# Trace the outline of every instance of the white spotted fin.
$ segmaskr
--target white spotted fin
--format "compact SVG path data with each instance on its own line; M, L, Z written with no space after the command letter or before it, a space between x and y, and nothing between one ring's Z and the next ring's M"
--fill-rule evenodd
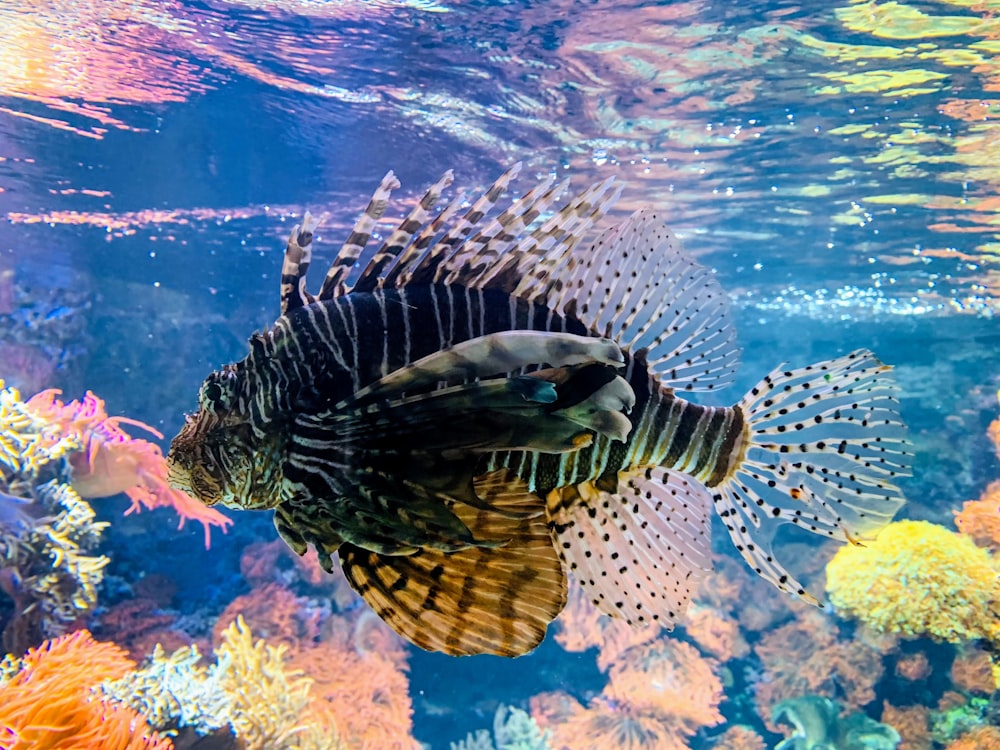
M744 435L727 478L713 489L716 507L742 557L757 573L780 588L813 603L818 603L773 555L772 538L780 524L790 523L819 535L856 544L871 538L888 523L905 501L895 481L910 474L908 445L895 396L897 388L888 367L867 350L858 350L845 356L794 370L776 369L755 386L738 405L745 419Z
M618 474L617 489L601 489L596 482L554 489L547 498L548 524L560 557L597 607L606 614L624 619L630 624L658 623L669 630L683 616L694 592L711 567L710 520L711 499L707 490L698 482L682 474L657 467Z

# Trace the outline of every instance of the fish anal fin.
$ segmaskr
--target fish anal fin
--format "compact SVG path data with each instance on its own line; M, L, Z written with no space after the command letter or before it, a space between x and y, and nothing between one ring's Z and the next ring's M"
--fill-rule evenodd
M658 468L619 473L616 492L609 492L593 481L553 490L546 499L550 530L564 563L600 611L633 624L643 624L655 621L669 629L683 616L694 591L711 567L710 530L711 495L700 483L680 473Z

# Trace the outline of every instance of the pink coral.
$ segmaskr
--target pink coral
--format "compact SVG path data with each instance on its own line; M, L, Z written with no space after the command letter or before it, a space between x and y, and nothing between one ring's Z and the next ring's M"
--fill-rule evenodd
M163 435L153 428L141 422L123 417L110 417L105 410L104 402L89 390L83 399L64 403L57 398L61 391L46 389L27 401L27 407L42 419L58 426L61 432L76 439L81 446L81 450L70 455L70 463L73 469L72 487L84 498L107 497L124 492L133 502L126 514L145 508L173 507L180 517L180 528L189 519L198 521L204 526L206 549L210 543L210 528L215 525L225 531L232 520L168 484L165 459L159 447L145 440L132 437L122 429L122 424L142 428L162 440Z

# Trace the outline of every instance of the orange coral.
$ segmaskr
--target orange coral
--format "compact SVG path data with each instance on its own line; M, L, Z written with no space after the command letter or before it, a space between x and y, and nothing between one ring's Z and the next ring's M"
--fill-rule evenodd
M57 750L70 747L80 750L168 750L173 747L170 741L159 737L148 725L145 719L130 708L103 700L90 689L106 679L119 679L135 668L135 664L115 644L96 642L85 629L45 643L27 653L18 672L0 687L0 725L13 733L13 744L3 746L9 750Z
M711 607L692 605L689 610L684 623L687 633L703 650L721 661L743 657L748 653L749 647L740 632L739 623L733 618L726 615Z
M895 669L896 674L901 677L908 680L915 681L924 680L931 674L932 670L929 659L923 651L901 655L896 664Z
M951 679L954 686L963 691L975 693L991 694L996 691L997 685L994 677L992 660L988 653L978 648L967 647L954 658L951 668Z
M300 647L292 651L288 662L290 668L303 670L313 681L307 710L317 722L333 728L344 747L375 748L382 750L417 750L421 745L412 737L412 708L407 675L398 664L376 652L362 652L345 643L326 641L319 644Z
M999 459L1000 457L1000 417L991 422L987 430L987 435L993 444L996 453ZM1000 398L1000 392L998 392L998 398Z
M217 645L222 642L222 633L240 614L255 634L273 644L282 644L293 647L304 641L317 641L319 634L319 614L309 612L303 608L300 600L288 589L273 582L252 590L247 594L236 597L219 616L213 630L213 643Z
M751 728L743 725L734 725L722 734L713 746L713 750L766 750L766 744L763 738Z
M989 726L983 726L975 729L952 742L947 746L947 750L1000 750L1000 728Z
M598 667L605 672L627 649L656 640L662 629L654 624L638 627L628 625L625 621L603 615L589 600L583 586L571 585L567 605L557 619L555 639L566 651L581 652L594 647L599 648Z
M702 657L693 646L680 641L661 640L631 649L609 670L609 682L602 694L584 707L568 696L556 694L532 702L532 713L537 722L552 733L551 746L556 750L585 747L609 747L651 750L687 750L686 738L705 726L714 725L724 720L717 708L722 696L722 684L714 672L715 662Z
M1000 481L994 481L987 486L978 500L964 502L961 512L955 511L955 522L960 532L971 537L974 543L978 546L986 548L995 554L1000 551Z
M880 648L860 640L840 640L837 627L819 611L810 610L804 612L795 620L765 634L754 648L764 668L762 678L754 687L759 716L769 717L773 706L780 701L809 694L818 695L838 701L850 709L858 709L875 699L874 687L884 670ZM765 718L768 728L775 732L776 727Z
M132 437L122 429L122 424L139 427L162 439L163 435L146 424L123 417L109 417L102 400L89 391L82 400L65 403L56 398L61 392L57 390L47 390L39 393L26 402L26 406L39 417L58 426L61 432L76 439L83 448L69 456L73 471L72 487L84 498L107 497L124 492L133 502L126 514L145 508L173 507L180 517L180 528L188 520L198 521L204 526L206 548L210 542L210 528L215 525L225 531L232 520L168 484L166 462L159 447L145 440Z
M917 705L905 707L896 707L884 701L881 722L890 726L897 730L901 738L901 743L898 750L932 750L933 742L929 721L930 711L926 706Z

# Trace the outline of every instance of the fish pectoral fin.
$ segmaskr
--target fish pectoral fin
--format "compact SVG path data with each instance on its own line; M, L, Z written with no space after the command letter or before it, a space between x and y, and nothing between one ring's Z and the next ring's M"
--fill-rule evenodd
M626 414L635 406L635 394L630 384L611 368L598 364L586 364L570 367L556 368L530 373L529 377L543 379L556 385L557 398L550 408L550 412L593 432L624 443L633 425Z
M357 468L344 475L353 488L349 497L320 494L318 484L303 501L287 500L277 507L274 520L280 534L294 551L302 555L310 543L321 553L332 553L343 543L349 542L391 555L407 555L425 547L451 552L474 546L501 546L505 539L478 539L459 515L452 510L452 502L417 485L371 469ZM310 484L309 477L302 477L306 484ZM322 474L313 462L312 467Z
M656 622L668 629L683 617L695 589L711 568L710 517L712 506L711 494L700 483L678 472L655 468L619 473L616 493L600 489L593 481L550 491L547 501L548 524L563 562L602 612L634 624Z
M409 556L382 555L347 543L338 550L344 572L353 587L386 623L402 636L423 649L456 655L487 654L518 656L533 650L543 639L548 625L559 613L566 603L567 584L562 565L553 547L544 518L511 518L457 504L454 509L479 540L504 542L497 547L473 547L450 553L424 548ZM525 494L520 500L508 499L508 505L541 505L539 498Z
M615 415L628 424L628 419L617 410L628 407L631 391L621 378L613 375L611 398L597 398L559 408L559 386L542 379L528 376L516 376L461 384L423 393L369 403L362 406L349 405L331 412L296 417L296 432L304 436L312 445L327 444L331 450L347 450L406 455L415 453L461 455L503 450L532 450L544 452L562 452L577 449L589 440L586 430L604 432L607 425L615 437L623 430Z
M392 372L366 386L335 406L335 410L352 410L373 402L397 399L404 393L416 393L443 385L453 385L515 372L523 368L547 364L556 368L584 364L599 364L618 369L624 365L624 356L616 343L608 339L557 332L526 330L508 330L476 337L437 351Z

